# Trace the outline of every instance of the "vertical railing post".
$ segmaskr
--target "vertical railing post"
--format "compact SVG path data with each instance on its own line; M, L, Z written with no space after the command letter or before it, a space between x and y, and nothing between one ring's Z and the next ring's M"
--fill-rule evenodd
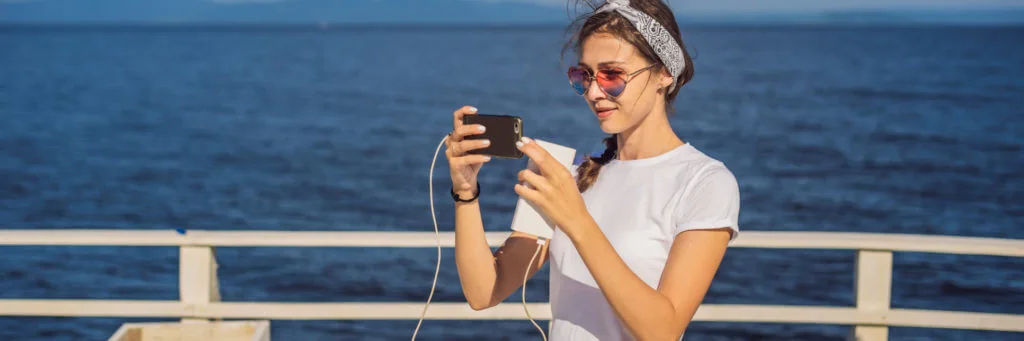
M891 251L858 250L856 264L855 287L855 298L857 310L866 313L885 313L890 310L891 302L891 297L893 257ZM856 325L853 329L852 334L853 338L858 341L888 341L888 325Z
M213 248L208 246L182 246L180 250L179 271L179 282L180 300L188 306L190 311L195 311L198 306L220 301L219 282L217 275L217 265ZM183 318L182 323L207 323L207 319L197 318Z

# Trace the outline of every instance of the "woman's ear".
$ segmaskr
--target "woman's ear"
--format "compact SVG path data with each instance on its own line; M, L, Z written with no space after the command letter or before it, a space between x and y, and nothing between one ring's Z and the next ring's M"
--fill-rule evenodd
M672 85L674 79L671 75L667 70L661 70L663 71L659 73L660 77L659 76L658 82L659 88L667 88Z

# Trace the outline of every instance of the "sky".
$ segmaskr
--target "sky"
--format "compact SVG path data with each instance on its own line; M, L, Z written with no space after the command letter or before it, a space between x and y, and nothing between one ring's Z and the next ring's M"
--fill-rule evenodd
M995 7L1004 8L1024 8L1024 0L830 0L669 0L674 9L704 12L777 12L814 11L844 9L883 9L888 8L911 9L952 9L991 8ZM566 0L513 0L553 6L562 6ZM474 0L478 1L492 1L490 0Z
M566 0L0 0L0 22L311 22L371 23L378 22L428 22L456 23L475 20L482 22L556 22L565 19ZM668 0L676 14L689 22L704 20L724 20L788 22L814 20L883 20L910 21L1024 23L1024 0ZM875 15L876 11L901 11L898 15ZM835 15L852 11L854 15ZM856 11L873 13L866 16Z
M667 0L672 4L673 8L707 12L762 11L806 11L840 9L863 9L894 8L915 9L984 8L1024 8L1024 0L842 0L838 1L818 0ZM548 6L564 6L567 0L465 0L480 2L517 2L538 4ZM243 4L297 1L302 0L205 0L211 2L225 4ZM11 4L50 1L56 0L0 0L0 4ZM394 0L336 0L342 2L377 2ZM165 2L170 3L181 0L136 0L142 2Z

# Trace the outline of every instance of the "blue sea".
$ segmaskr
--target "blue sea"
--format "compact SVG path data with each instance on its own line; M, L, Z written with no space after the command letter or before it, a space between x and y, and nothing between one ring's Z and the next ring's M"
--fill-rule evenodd
M572 57L560 57L565 27L248 27L41 27L7 26L0 28L0 229L147 229L374 231L432 231L427 176L437 143L452 128L451 112L462 105L476 105L482 113L521 115L527 135L597 154L603 134L584 101L572 92L563 74ZM1024 239L1024 33L1023 27L793 27L686 27L682 32L695 58L695 79L680 92L671 121L681 138L724 163L736 174L742 192L741 229L748 231L830 231L968 236ZM217 248L224 301L363 302L424 302L435 267L435 249ZM0 298L88 298L177 300L177 249L168 247L24 247L0 247ZM735 249L729 250L705 303L853 306L854 251ZM896 253L893 307L1024 314L1024 258ZM151 319L0 317L0 341L105 340L125 321L163 321ZM416 321L272 321L273 340L401 340L410 337ZM690 326L686 340L845 340L848 326L700 322ZM481 171L483 217L488 231L507 231L517 199L512 187L525 160L492 160ZM426 321L419 340L519 340L540 338L528 321ZM891 328L891 340L1024 340L1022 334L918 328ZM435 302L464 302L451 249L446 249ZM441 231L453 230L453 206L448 198L448 170L442 154L434 177ZM545 269L527 285L530 301L548 300Z

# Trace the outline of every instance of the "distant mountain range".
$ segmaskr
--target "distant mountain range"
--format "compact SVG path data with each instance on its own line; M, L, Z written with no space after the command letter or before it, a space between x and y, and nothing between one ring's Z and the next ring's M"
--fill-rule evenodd
M56 0L34 1L0 0L0 23L183 23L322 24L561 24L568 23L569 15L566 8L511 2L452 0L368 0L350 1L340 0L235 1L225 0L218 2L207 0L145 1L135 0ZM676 13L680 24L887 24L920 23L975 24L1024 24L1024 7L1008 8L950 10L855 10L797 13Z

